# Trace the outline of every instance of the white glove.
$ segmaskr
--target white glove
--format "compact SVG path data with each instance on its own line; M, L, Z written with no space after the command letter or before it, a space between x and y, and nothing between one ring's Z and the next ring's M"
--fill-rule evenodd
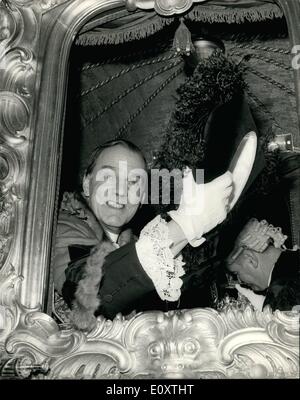
M242 287L238 284L235 285L235 286L239 293L246 297L255 308L256 310L261 311L263 310L263 305L265 300L265 296L256 294L250 289L244 288Z
M232 190L232 175L229 171L210 182L206 184L197 184L194 180L192 170L187 168L183 180L183 188L179 208L168 213L171 217L181 228L184 233L187 240L193 247L197 247L206 240L202 237L205 233L209 232L219 224L224 221L227 215L227 211L229 200Z

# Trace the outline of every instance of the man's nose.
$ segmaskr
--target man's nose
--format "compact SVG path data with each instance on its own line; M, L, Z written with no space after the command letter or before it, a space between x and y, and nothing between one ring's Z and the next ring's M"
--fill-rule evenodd
M117 195L121 197L127 196L127 180L123 179L118 179L117 182Z

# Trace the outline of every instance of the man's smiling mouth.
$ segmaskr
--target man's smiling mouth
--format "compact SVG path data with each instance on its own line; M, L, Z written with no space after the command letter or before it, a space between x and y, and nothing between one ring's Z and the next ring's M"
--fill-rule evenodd
M122 209L126 206L124 204L120 204L120 203L109 200L106 204L110 207L116 209Z

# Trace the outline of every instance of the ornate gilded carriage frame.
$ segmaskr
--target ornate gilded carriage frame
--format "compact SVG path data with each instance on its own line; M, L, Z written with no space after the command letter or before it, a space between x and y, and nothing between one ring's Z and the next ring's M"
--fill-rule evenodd
M93 17L118 7L126 7L125 0L7 0L0 2L0 160L1 164L0 227L0 375L26 377L33 371L48 372L47 377L52 378L139 376L151 377L164 376L163 364L156 368L152 361L149 346L158 341L167 327L176 331L179 341L182 335L190 338L189 348L198 348L201 340L211 340L211 353L217 354L216 358L199 354L202 364L185 372L180 372L180 376L224 377L238 375L239 371L248 369L248 377L254 377L250 367L256 365L256 377L298 377L298 313L255 313L249 307L245 310L229 309L221 313L211 310L194 310L178 314L144 313L128 321L119 316L112 322L99 319L97 327L89 334L59 328L52 318L44 313L48 287L54 212L57 205L57 191L62 151L62 136L68 74L68 59L71 46L78 31ZM168 6L170 2L161 0L134 0L126 2L130 10L137 8L152 9L163 16L183 13L192 6L193 0L172 2L173 8ZM300 45L300 0L275 0L283 11L288 23L291 46ZM297 107L300 127L300 69L294 69ZM188 351L182 354L183 363L177 363L170 373L176 376L190 358ZM141 339L148 332L152 340L148 347L142 346ZM150 359L147 367L141 361L141 357ZM206 332L203 338L198 337L199 331ZM98 367L100 359L104 368Z

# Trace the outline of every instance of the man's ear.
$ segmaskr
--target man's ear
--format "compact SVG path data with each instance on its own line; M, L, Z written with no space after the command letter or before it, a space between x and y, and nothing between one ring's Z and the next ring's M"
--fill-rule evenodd
M253 268L256 269L258 268L258 260L256 256L254 251L249 249L245 249L244 251L244 255L246 258L248 265Z
M85 175L83 179L82 188L83 186L83 191L85 196L88 197L90 196L90 175Z

